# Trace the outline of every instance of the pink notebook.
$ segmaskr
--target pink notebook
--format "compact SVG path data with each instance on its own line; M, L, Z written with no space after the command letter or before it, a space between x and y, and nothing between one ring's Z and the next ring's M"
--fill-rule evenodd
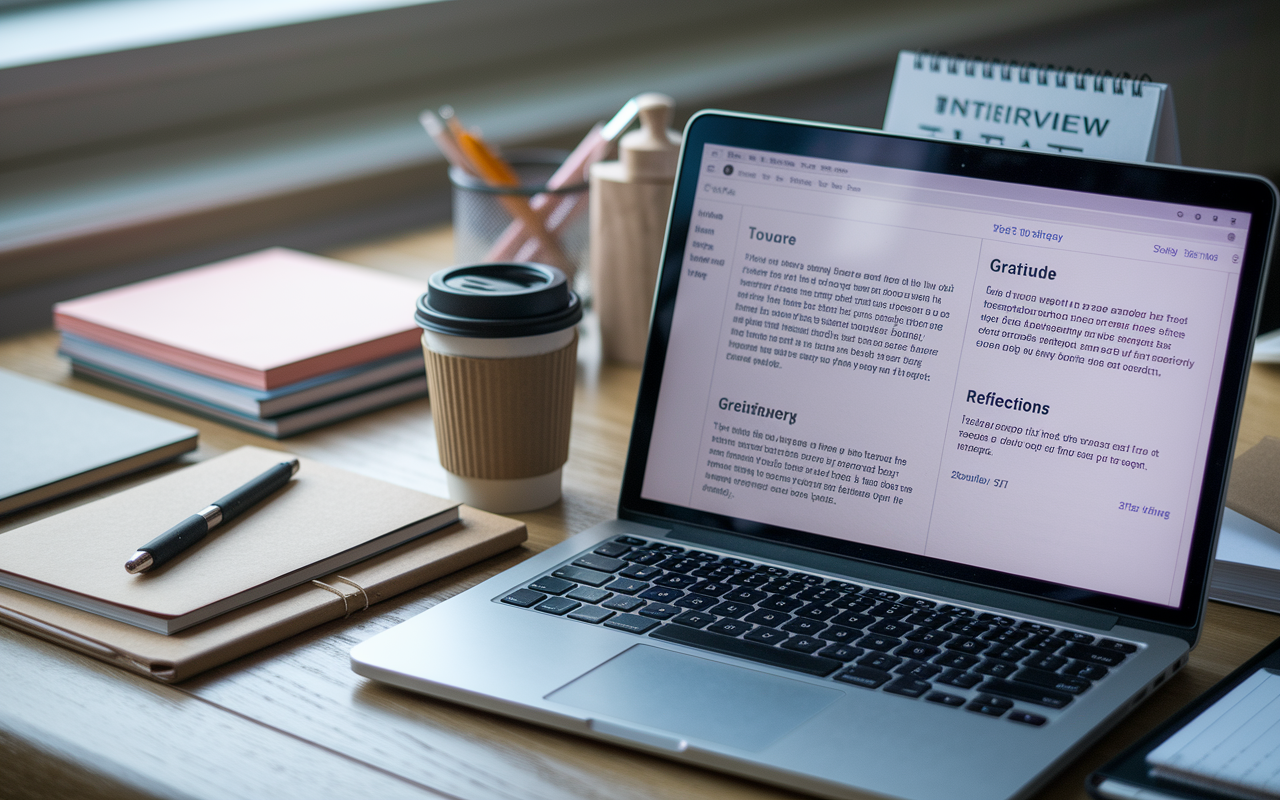
M288 249L274 248L57 304L53 309L57 329L171 365L255 389L271 389L419 348L420 331L413 321L415 301L427 288L416 281Z

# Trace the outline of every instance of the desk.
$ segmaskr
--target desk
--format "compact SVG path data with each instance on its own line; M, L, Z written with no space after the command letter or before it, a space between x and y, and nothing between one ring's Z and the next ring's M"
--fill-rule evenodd
M333 623L326 625L173 687L156 684L0 626L0 797L380 797L530 800L545 798L795 798L795 794L380 686L351 673L346 656L351 646L614 514L639 375L636 369L600 365L596 339L588 331L581 348L570 457L564 473L564 501L546 510L518 515L530 527L527 545ZM246 443L275 446L444 496L446 479L437 459L428 401L417 401L277 443L76 378L56 355L57 336L48 330L0 343L1 366L201 428L201 447L188 461L204 459ZM1163 720L1280 634L1280 617L1210 602L1203 637L1188 666L1121 724L1072 763L1039 798L1082 798L1085 775ZM354 261L421 277L448 262L448 232L433 232L334 254ZM1256 365L1253 369L1240 436L1241 449L1280 432L1280 368ZM157 468L3 520L3 531L178 467Z

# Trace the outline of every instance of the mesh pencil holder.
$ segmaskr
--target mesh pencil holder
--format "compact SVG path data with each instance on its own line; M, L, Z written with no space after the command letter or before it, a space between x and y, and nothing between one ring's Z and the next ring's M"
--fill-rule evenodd
M558 189L546 189L546 183L567 155L564 151L542 149L513 150L505 157L521 180L519 187L494 187L456 167L449 169L453 195L454 258L458 264L504 261L533 261L559 267L571 280L581 296L587 275L588 243L588 183L579 181Z

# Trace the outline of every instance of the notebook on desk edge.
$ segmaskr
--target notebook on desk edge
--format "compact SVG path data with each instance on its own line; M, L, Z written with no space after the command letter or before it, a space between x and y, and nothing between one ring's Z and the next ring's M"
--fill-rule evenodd
M702 112L686 130L617 519L600 525L352 650L355 671L410 689L825 796L878 795L911 798L1015 797L1028 793L1184 664L1197 638L1275 218L1276 190L1262 179L1183 169L1073 159L721 112ZM840 609L878 599L894 636L925 634L954 666L951 645L1001 655L972 659L981 686L942 686L926 649L872 633L818 662L804 652L766 656L757 643L772 639L808 649ZM817 595L778 585L778 593L812 597L802 644L773 616L721 608L666 572L744 581L820 583ZM1092 653L1068 640L1125 652L1081 682L1061 673ZM926 689L895 693L899 666ZM1014 655L1027 635L1050 650ZM943 623L893 609L908 601ZM859 682L863 669L886 670L879 683ZM1056 687L1037 698L1020 680Z

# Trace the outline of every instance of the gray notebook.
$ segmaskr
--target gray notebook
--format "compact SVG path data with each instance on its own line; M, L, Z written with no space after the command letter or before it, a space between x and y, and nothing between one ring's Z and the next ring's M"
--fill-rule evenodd
M196 448L198 430L15 373L0 370L0 516L170 459Z

